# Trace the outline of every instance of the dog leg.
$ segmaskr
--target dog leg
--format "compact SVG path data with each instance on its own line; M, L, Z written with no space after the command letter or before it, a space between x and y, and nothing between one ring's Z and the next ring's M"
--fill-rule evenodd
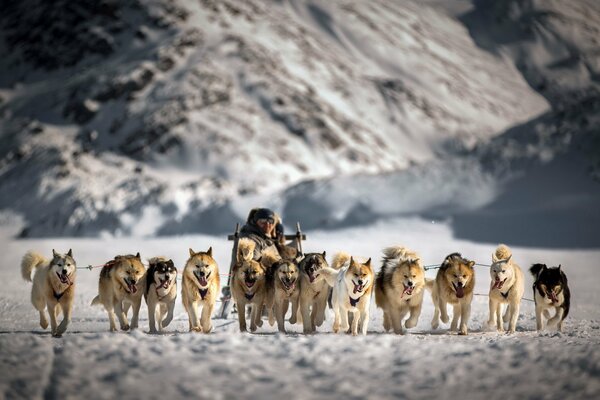
M173 300L168 303L167 309L167 313L166 318L164 318L161 322L160 326L163 328L167 327L173 319L174 315L175 300Z
M246 319L246 304L244 303L236 303L237 305L238 313L238 317L240 332L247 332Z
M489 304L489 317L487 323L489 329L493 329L496 325L497 321L496 322L497 314L497 304L490 296L489 299L488 306Z
M118 318L120 323L121 330L125 331L129 330L129 325L127 321L126 316L123 310L123 306L122 301L117 300L114 304L114 311Z
M510 304L509 306L511 314L510 316L509 329L509 333L515 333L517 321L519 316L520 306L518 302L515 304Z
M72 302L65 299L65 301L58 303L61 308L63 312L63 319L59 325L57 329L56 336L59 336L66 332L66 330L71 320L72 308Z
M466 304L462 304L461 308L460 306L461 315L460 330L459 334L462 335L467 335L468 333L468 323L470 316L471 309L471 305L472 304L468 303Z
M503 316L503 322L508 322L510 321L511 311L508 310L512 308L509 303L509 305L507 307Z
M327 304L327 298L328 292L324 290L317 298L316 300L317 306L315 307L317 311L315 315L314 326L317 327L322 325L325 319L325 311Z
M300 309L302 317L303 329L303 334L308 334L312 332L311 323L311 317L309 299L308 301L307 296L301 296L300 301Z
M496 327L497 331L502 332L504 331L504 320L502 314L502 305L499 301L496 305ZM505 312L508 312L508 308L507 306L507 311Z
M342 307L337 307L340 311L340 331L343 332L347 332L350 326L349 327L348 315L349 311Z
M211 332L213 328L211 320L211 318L213 311L214 307L214 303L207 303L209 304L204 304L201 315L201 321L202 331L205 333L209 333Z
M286 333L284 323L285 319L285 315L287 311L288 305L288 301L283 299L282 303L276 303L275 308L276 306L276 313L277 325L279 332L284 333Z
M199 305L197 301L192 301L190 305L189 306L189 315L190 323L191 327L190 332L202 332L202 328L199 319L198 313L198 309Z
M45 329L47 328L49 324L48 320L46 316L45 308L41 310L39 310L40 322L40 326L43 328L41 329Z
M154 299L150 299L150 296L154 296L151 293L148 299L147 306L148 310L149 328L149 333L157 333L156 324L156 314L157 312L156 308L157 304ZM160 318L158 319L159 323L159 331L160 329Z
M440 296L438 301L439 305L440 315L441 321L445 324L449 322L449 317L448 315L446 302Z
M368 305L366 305L364 309L364 310L361 311L360 316L360 330L362 335L366 335L368 330L368 326L370 314ZM359 315L355 315L356 318Z
M358 334L358 327L360 319L360 315L359 311L352 311L352 318L351 333L353 336L357 336ZM344 314L348 314L346 311Z
M391 318L388 312L384 309L383 312L383 325L385 332L389 332L389 331L392 327Z
M56 311L57 306L57 302L48 302L48 310L50 319L51 333L54 337L56 335L57 329L57 324L56 317L57 309Z
M544 311L541 306L536 306L536 323L537 331L541 331L544 329L543 312Z
M401 309L393 309L390 313L391 320L393 328L395 334L404 334L404 329L403 331L402 325L403 313Z
M254 333L257 329L258 325L258 321L259 321L261 317L262 307L262 302L258 302L258 298L257 300L256 298L257 302L252 305L252 308L250 318L250 331Z
M405 325L406 328L412 328L416 326L418 322L420 315L422 307L422 303L419 303L415 306L410 306L410 315L409 319L406 320Z
M564 311L562 307L556 307L556 312L554 316L547 321L548 328L558 324L562 319L563 313ZM557 328L558 330L558 325Z
M291 315L289 321L291 325L295 324L298 320L298 297L296 296L291 299Z
M130 330L133 330L138 328L139 314L139 310L140 312L142 298L140 294L140 297L137 299L133 305L133 313L131 321Z
M453 317L451 323L450 331L454 332L457 331L459 319L461 312L461 310L460 303L458 303L453 305Z

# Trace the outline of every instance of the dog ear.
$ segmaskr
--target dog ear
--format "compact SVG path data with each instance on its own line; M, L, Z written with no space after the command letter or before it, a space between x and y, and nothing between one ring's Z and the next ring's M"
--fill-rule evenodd
M371 268L371 258L370 258L363 264L366 266L370 268Z
M474 264L475 266L475 261L469 261L467 264L469 268L473 268Z
M349 262L349 266L352 266L354 262L353 257L352 255Z
M73 256L72 251L72 249L69 249L68 253L66 254L70 257L72 257Z
M560 264L559 264L558 269L559 272L562 272L562 268L561 270L562 265Z
M325 260L326 257L326 251L323 251L322 256Z
M53 257L57 257L58 255L58 253L53 249L52 248Z
M212 257L212 246L210 247L209 248L206 253L211 257Z
M189 248L189 253L190 257L192 257L196 254L192 248Z
M135 257L139 259L140 260L141 260L141 256L139 252L138 251Z
M499 260L496 255L495 252L492 255L492 263L496 263Z
M512 258L512 254L508 255L510 256L505 260L506 263L510 262L511 258Z

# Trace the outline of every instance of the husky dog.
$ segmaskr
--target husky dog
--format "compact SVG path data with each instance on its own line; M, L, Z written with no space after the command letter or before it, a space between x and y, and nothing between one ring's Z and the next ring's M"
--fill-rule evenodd
M238 252L236 258L236 263L233 268L231 289L233 298L236 303L237 307L240 331L247 332L245 310L247 304L252 304L250 331L255 332L258 326L262 326L261 316L263 305L265 304L267 291L266 282L266 270L261 262L261 258L258 260L253 260L254 249L256 245L254 241L246 238L241 238L238 244Z
M190 256L186 263L183 273L182 290L182 301L185 309L188 314L190 331L209 333L212 329L211 319L214 308L220 289L220 279L218 266L212 255L212 246L205 252L195 252L190 247L189 252ZM202 306L202 311L200 319L198 315L198 307Z
M303 332L307 334L316 332L316 327L321 326L325 319L325 312L330 285L325 277L337 271L330 268L326 260L326 252L321 253L307 253L299 263L300 275L300 310L303 326Z
M503 322L509 322L509 333L514 333L516 329L516 325L519 314L520 304L524 291L524 277L522 271L518 265L512 261L512 254L510 248L501 243L492 255L492 264L490 270L491 279L489 295L489 315L488 326L491 328L496 327L498 331L504 331ZM501 313L502 304L508 304L507 308L503 317Z
M149 259L149 267L146 280L146 289L144 295L148 309L150 333L157 333L156 325L158 325L158 331L160 332L173 320L173 312L177 295L177 286L176 281L177 275L177 271L172 260L161 257L157 257Z
M300 293L299 269L295 261L281 259L272 264L267 273L267 308L269 312L269 322L272 326L276 317L279 332L285 333L284 320L286 313L291 302L292 312L290 319L290 324L295 324L297 320L297 312L299 303Z
M383 324L386 332L393 328L395 333L403 335L402 322L403 318L410 312L410 316L405 323L405 328L412 328L416 326L421 310L425 283L424 270L419 256L410 250L400 246L385 248L382 267L377 276L375 284L375 297L376 305L383 309L384 315Z
M92 301L91 305L97 305L102 304L108 313L110 325L110 331L115 333L116 329L115 313L119 321L121 330L137 329L138 325L139 312L144 291L146 284L146 269L142 263L140 254L138 252L135 256L131 255L120 255L105 264L100 272L99 283L99 294ZM127 320L127 313L132 305L133 313L130 325Z
M50 318L52 336L59 337L65 332L71 319L75 288L76 266L71 249L65 254L60 254L52 250L53 256L52 260L48 260L39 254L31 251L25 254L21 263L21 269L22 275L25 280L33 283L31 295L32 304L38 310L40 318L40 326L45 330L48 326L48 321L45 312L47 306ZM57 319L59 312L63 312L63 319L57 327ZM36 269L32 282L31 273L34 269Z
M567 278L560 266L552 268L548 268L545 264L535 264L529 269L535 279L533 286L536 313L537 331L545 329L544 318L548 319L547 323L549 327L557 324L558 331L562 332L563 321L568 316L570 305L570 290L568 286ZM550 319L550 314L548 310L554 308L556 313Z
M349 311L353 314L351 331L352 335L358 335L359 323L361 326L361 334L366 335L368 327L371 296L371 292L374 284L374 273L371 267L371 261L370 257L365 263L357 262L348 254L341 252L335 255L332 264L333 269L338 270L333 285L332 303L335 316L333 326L333 330L336 334L339 331L345 332L349 329L348 315Z
M469 320L473 295L473 291L475 284L475 275L473 267L475 263L464 258L458 253L452 253L446 257L437 273L435 280L431 281L426 281L426 285L432 292L432 298L435 309L431 325L433 329L437 329L439 325L440 313L443 324L449 321L446 307L447 303L454 304L453 317L450 330L457 331L459 316L460 318L460 334L465 335L469 332L467 326Z

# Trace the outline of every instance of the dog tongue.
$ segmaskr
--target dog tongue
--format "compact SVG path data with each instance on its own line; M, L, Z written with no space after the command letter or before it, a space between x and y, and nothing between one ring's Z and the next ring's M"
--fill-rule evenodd
M202 286L206 286L207 285L207 281L205 277L203 277L199 279L199 281Z
M137 292L137 288L135 284L128 284L128 287L131 293L135 293Z
M551 292L548 294L550 298L554 303L558 303L558 300L556 294L553 292Z
M456 295L459 299L460 298L464 297L464 290L462 286L460 287L456 287Z
M363 285L354 285L353 293L355 294L356 293L362 291L363 287Z
M493 288L497 289L501 289L503 282L498 279L496 279L494 284Z

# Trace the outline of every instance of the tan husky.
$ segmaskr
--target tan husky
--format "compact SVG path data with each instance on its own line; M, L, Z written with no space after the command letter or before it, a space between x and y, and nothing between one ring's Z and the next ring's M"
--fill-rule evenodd
M512 254L510 249L506 245L500 244L492 256L492 264L490 270L491 279L489 295L489 315L488 326L492 328L496 327L498 331L504 331L503 322L509 322L509 333L514 333L516 329L516 325L519 314L520 304L524 291L524 276L519 266L512 261ZM501 312L502 304L508 304L503 318Z
M182 290L182 301L185 309L188 314L189 326L190 331L209 333L212 329L211 319L215 304L219 294L220 286L220 279L218 266L212 255L212 246L205 252L195 252L190 247L189 252L190 256L186 263L183 273ZM198 316L198 308L202 305L202 312L200 318Z
M426 282L427 287L432 290L432 298L435 309L431 325L433 329L437 329L439 325L440 313L443 324L449 321L447 310L447 303L453 304L453 317L450 330L457 331L459 318L460 316L460 334L465 335L468 333L468 321L470 317L471 305L475 283L475 275L473 267L475 263L464 258L458 253L452 253L446 257L437 273L435 280Z
M402 321L410 311L410 316L405 323L405 328L412 328L416 326L421 312L425 282L424 270L419 256L409 249L399 246L385 248L382 267L377 276L375 284L375 297L376 305L383 309L384 316L383 323L384 329L388 331L393 328L394 332L398 334L403 334Z
M150 333L157 333L156 325L158 325L158 332L162 332L164 327L168 326L172 320L177 293L177 271L172 260L161 257L157 257L149 259L149 268L147 272L146 283L146 289L144 295L148 309L149 323L149 329Z
M338 272L330 268L326 260L326 252L321 253L307 253L299 263L300 275L300 313L303 325L303 332L306 334L315 333L316 327L321 326L325 318L325 312L330 286L325 278Z
M253 256L256 243L250 239L242 238L238 244L238 252L236 256L236 263L233 268L231 289L233 298L237 307L240 331L244 332L247 331L246 320L246 305L252 305L250 331L255 332L258 326L262 326L261 316L262 309L265 304L267 291L266 282L266 269L260 261L253 260Z
M374 284L374 273L371 267L371 261L370 257L365 263L355 261L353 257L345 253L341 252L335 255L332 264L332 268L338 271L333 285L332 304L335 317L333 325L333 330L336 334L339 331L346 332L349 328L348 313L353 313L351 331L352 335L357 335L360 326L360 331L365 336L368 328L371 296L371 292Z
M67 254L60 254L52 250L53 256L52 260L48 260L39 254L31 251L25 254L21 263L21 271L24 279L33 283L31 295L31 302L39 313L40 319L40 326L45 330L48 326L48 321L45 312L46 306L50 317L51 332L53 336L61 336L66 330L71 319L75 288L76 264L70 249ZM64 318L58 326L56 318L61 311ZM32 282L31 273L36 268L34 277Z
M299 305L300 291L299 269L295 261L282 259L274 263L268 271L267 276L267 308L269 312L269 322L272 326L276 318L279 331L285 333L284 319L290 304L292 308L291 312L290 323L295 324L297 320L297 313Z
M110 331L115 333L116 329L115 313L119 321L121 330L132 330L138 327L139 312L143 295L146 285L146 270L141 260L140 254L138 252L135 256L131 255L121 255L116 257L104 265L100 273L99 284L99 294L92 301L91 305L97 305L102 304L108 313L110 325ZM127 320L127 314L131 306L133 309L133 313L130 325Z

